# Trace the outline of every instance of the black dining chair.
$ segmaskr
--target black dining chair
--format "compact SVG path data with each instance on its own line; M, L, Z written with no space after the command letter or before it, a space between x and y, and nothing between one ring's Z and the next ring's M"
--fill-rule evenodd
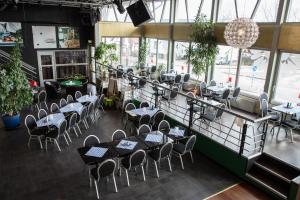
M209 86L216 86L217 84L215 80L211 80L209 84Z
M72 113L71 117L68 119L68 131L70 134L72 129L73 131L78 138L77 129L76 131L77 117L77 113Z
M231 95L228 96L228 106L230 110L231 108L231 101L233 101L237 104L238 104L237 99L240 93L240 87L236 87Z
M135 169L140 166L142 171L143 179L144 182L146 180L145 175L144 168L143 166L145 162L146 157L146 153L144 150L140 149L131 154L130 156L123 158L121 162L122 166L122 167L125 171L126 176L127 180L127 185L130 186L129 178L128 173L129 170L134 169Z
M50 107L50 112L53 113L59 113L60 112L60 108L59 107L56 103L52 103Z
M157 130L159 125L162 120L164 120L165 116L164 112L163 111L159 111L153 116L151 124L151 129L153 130Z
M142 134L147 134L151 132L151 127L150 129L149 125L144 124L142 125L138 128L137 134L139 135Z
M37 110L42 109L43 106L43 104L48 111L47 98L47 94L45 90L43 90L39 92L38 97L38 101L36 105L37 109Z
M165 75L163 74L166 74L166 71L162 70L161 72L160 70L160 81L159 79L160 83L168 82L168 80L167 80Z
M69 94L68 96L67 94L67 102L68 104L74 102L73 96Z
M295 129L299 129L300 127L300 118L296 119L293 119L283 120L279 128L278 127L277 138L280 131L280 127L281 128L283 127L287 135L289 130L290 134L291 142L292 144L294 140L293 133Z
M82 97L82 93L80 91L76 91L75 94L75 98L76 100L81 97Z
M44 109L40 109L38 113L38 119L41 119L47 116L48 114L46 110Z
M199 89L199 95L201 98L208 97L206 98L211 98L212 96L212 94L208 92L207 91L207 86L205 82L200 82Z
M158 131L163 132L161 133L168 134L170 131L170 125L168 121L164 120L163 120L159 123L158 127Z
M135 120L135 126L137 130L140 126L144 125L148 125L149 127L151 119L150 115L146 114L141 116L140 117L136 122Z
M93 178L96 192L97 198L98 200L100 195L99 196L98 184L100 181L102 179L106 177L108 178L111 176L113 180L115 191L115 192L119 192L118 191L115 178L116 163L114 160L110 159L106 159L106 160L100 163L98 167L91 170L91 175Z
M43 149L43 145L42 144L41 139L47 132L47 127L40 127L42 128L37 127L37 125L35 117L32 115L27 115L25 119L25 126L26 126L29 137L28 143L28 147L30 147L31 141L31 140L35 139L39 141L40 147L42 149Z
M61 108L67 105L68 104L66 100L63 98L61 99L60 100L60 108Z
M185 121L185 119L188 114L189 112L190 114L191 107L193 103L193 99L195 99L196 98L194 93L192 92L187 92L186 95L187 96L186 99L186 105L187 105L185 114L183 118L183 121ZM196 114L201 115L202 109L204 108L200 108L202 107L196 105L195 103L193 106L193 112L192 110L193 115Z
M105 95L103 94L101 94L98 98L95 104L95 119L98 118L102 117L101 116L101 113L104 113L104 101Z
M84 139L83 143L83 147L92 146L96 146L94 145L100 144L100 139L95 135L89 135Z
M117 129L112 135L112 141L121 140L126 138L126 134L123 130Z
M79 119L77 123L77 126L80 131L81 135L82 134L79 125L83 123L86 129L90 128L89 127L87 122L88 112L86 107L85 106L82 110L81 114L79 115Z
M71 141L70 137L67 131L67 122L68 121L64 120L60 122L57 129L52 130L49 132L47 134L45 138L45 147L47 152L47 147L48 141L51 142L55 143L57 146L59 151L61 151L61 149L58 143L60 137L64 137L66 144L69 145L69 144L68 140L69 139L71 143ZM67 138L68 136L68 139Z
M170 172L172 172L171 161L171 155L173 147L173 144L169 142L167 143L165 143L161 148L153 150L148 153L149 158L151 158L154 162L157 178L159 178L159 175L157 163L160 163L161 161L162 160L167 159L169 167ZM148 169L148 165L149 159L147 159L147 167Z
M228 98L230 94L230 89L225 89L222 94L218 96L214 96L213 98L216 102L217 101L221 103L224 103L225 104L227 108L229 108L228 105Z
M175 87L169 92L169 94L162 96L159 102L159 106L161 107L161 105L164 101L165 102L169 105L167 106L170 107L172 101L175 101L175 106L176 108L174 109L177 109L178 101L177 103L177 98L179 90L179 88Z
M140 103L140 108L149 107L150 107L150 104L147 102L145 101Z
M130 111L136 109L136 106L132 103L128 103L125 107L124 112L125 110L125 120L123 118L123 122L125 121L124 126L125 130L126 130L128 123L129 120L132 121L135 119L132 119L128 113L126 113L126 111Z
M179 157L181 164L182 169L184 169L184 166L182 158L185 154L189 153L191 158L192 164L194 161L192 153L193 148L196 141L196 135L191 135L185 144L181 143L174 144L173 147L173 153L174 155Z
M262 124L265 123L272 123L273 125L270 131L272 134L273 135L274 135L275 129L275 127L280 125L281 119L281 117L279 113L277 112L271 111L270 112L268 103L266 99L262 99L261 103L260 104L260 117L265 117L269 115L271 117L265 122L266 121L261 122L257 128L258 130Z
M93 103L89 103L88 106L87 120L89 118L93 124L94 122L95 124L95 113L94 104Z

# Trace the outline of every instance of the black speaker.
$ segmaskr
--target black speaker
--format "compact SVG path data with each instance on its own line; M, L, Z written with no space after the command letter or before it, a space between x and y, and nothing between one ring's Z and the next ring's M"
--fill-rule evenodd
M81 21L82 25L87 26L94 26L100 19L100 13L98 9L81 9L80 13Z
M151 13L147 5L143 0L140 0L138 1L126 8L127 12L129 15L134 25L134 26L138 26L142 24L146 23L152 20L153 20L152 14Z

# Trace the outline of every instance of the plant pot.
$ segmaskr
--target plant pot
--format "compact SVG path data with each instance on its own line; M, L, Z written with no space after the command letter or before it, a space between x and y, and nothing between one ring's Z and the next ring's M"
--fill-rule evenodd
M13 129L17 128L20 124L20 116L21 115L17 114L12 116L6 115L2 115L2 118L4 126L7 129Z

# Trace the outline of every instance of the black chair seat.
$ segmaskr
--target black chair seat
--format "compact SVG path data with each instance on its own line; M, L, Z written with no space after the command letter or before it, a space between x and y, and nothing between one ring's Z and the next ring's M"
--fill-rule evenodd
M179 143L178 144L174 144L173 147L173 149L177 152L181 154L183 154L185 150L185 144Z
M127 169L129 168L130 164L129 162L130 158L129 156L124 158L121 160L122 165Z
M48 127L36 127L29 132L31 132L31 136L32 135L38 136L45 135L48 129L46 128Z
M152 151L147 154L152 158L152 159L157 161L159 158L160 149L156 149Z
M56 138L58 135L58 129L56 129L49 131L46 135L46 137L52 138Z
M298 123L297 121L293 120L286 120L282 122L282 124L293 129L297 127Z
M215 117L215 113L213 113L209 112L211 113L206 113L202 115L202 118L208 120L209 121L213 121Z

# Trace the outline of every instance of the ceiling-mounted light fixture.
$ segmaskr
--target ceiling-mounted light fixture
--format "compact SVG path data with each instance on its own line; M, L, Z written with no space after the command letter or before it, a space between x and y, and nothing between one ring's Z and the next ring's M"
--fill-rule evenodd
M247 18L238 18L227 24L225 28L224 37L228 45L229 45L233 47L241 48L243 49L251 47L256 41L259 35L259 28L255 22L251 19Z
M123 5L122 4L122 0L114 0L113 3L116 4L118 10L122 15L125 11L125 9Z

